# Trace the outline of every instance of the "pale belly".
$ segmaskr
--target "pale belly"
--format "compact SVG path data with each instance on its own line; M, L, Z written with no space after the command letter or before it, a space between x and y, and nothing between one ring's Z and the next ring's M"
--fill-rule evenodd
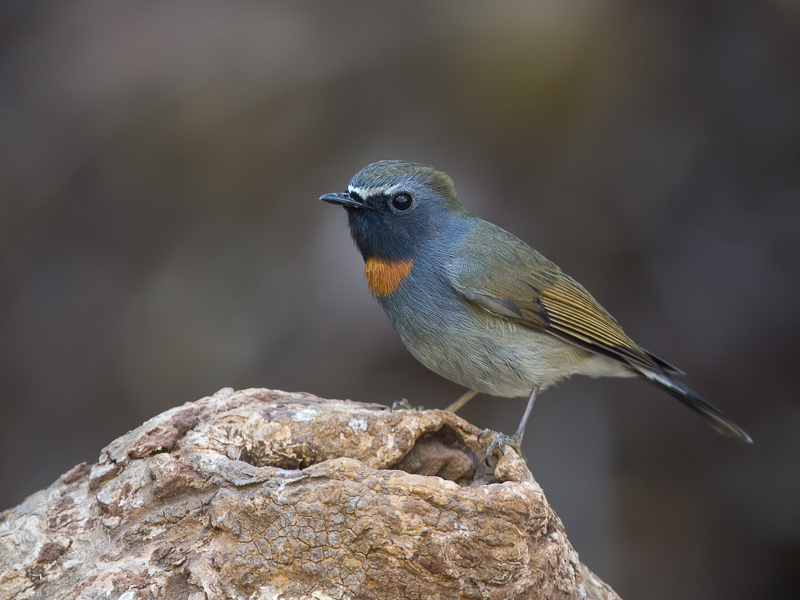
M573 374L582 374L590 376L633 376L632 372L618 362L571 345L545 333L540 333L488 316L477 326L474 320L468 329L457 321L444 324L428 323L411 325L394 322L404 344L415 357L428 368L451 381L480 392L503 397L528 396L536 385L543 389Z

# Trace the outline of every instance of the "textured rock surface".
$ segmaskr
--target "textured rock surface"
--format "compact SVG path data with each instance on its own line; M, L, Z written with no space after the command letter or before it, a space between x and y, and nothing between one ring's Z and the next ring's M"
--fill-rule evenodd
M77 465L51 486L0 515L0 598L76 598L173 599L236 598L280 599L485 598L499 599L618 598L580 563L560 523L522 460L510 449L490 469L482 459L488 439L480 439L478 430L455 415L442 411L389 411L385 407L261 389L234 392L227 388L210 397L167 411L108 445L96 465Z

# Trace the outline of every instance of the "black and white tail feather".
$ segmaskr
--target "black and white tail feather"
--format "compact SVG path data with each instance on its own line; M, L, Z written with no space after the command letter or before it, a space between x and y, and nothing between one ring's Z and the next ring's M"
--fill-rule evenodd
M704 417L716 431L724 435L752 444L752 440L748 434L729 419L725 414L682 383L667 374L653 371L636 369L641 377L664 390L679 400L689 408Z

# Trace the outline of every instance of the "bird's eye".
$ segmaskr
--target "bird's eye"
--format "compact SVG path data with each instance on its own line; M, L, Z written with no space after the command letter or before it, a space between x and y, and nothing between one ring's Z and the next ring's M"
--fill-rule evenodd
M413 202L412 197L408 194L404 193L400 193L393 196L392 201L392 206L398 211L403 211L407 210L411 207Z

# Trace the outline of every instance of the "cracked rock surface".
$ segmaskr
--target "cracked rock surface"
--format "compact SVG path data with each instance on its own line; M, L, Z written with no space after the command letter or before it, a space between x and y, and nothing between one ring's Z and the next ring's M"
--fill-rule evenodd
M0 599L199 599L214 598L257 599L554 599L569 598L614 599L618 596L580 563L558 519L520 457L510 448L489 468L483 459L489 439L456 415L442 411L390 411L385 407L264 389L228 390L162 413L107 446L95 465L79 464L50 486L0 515Z

